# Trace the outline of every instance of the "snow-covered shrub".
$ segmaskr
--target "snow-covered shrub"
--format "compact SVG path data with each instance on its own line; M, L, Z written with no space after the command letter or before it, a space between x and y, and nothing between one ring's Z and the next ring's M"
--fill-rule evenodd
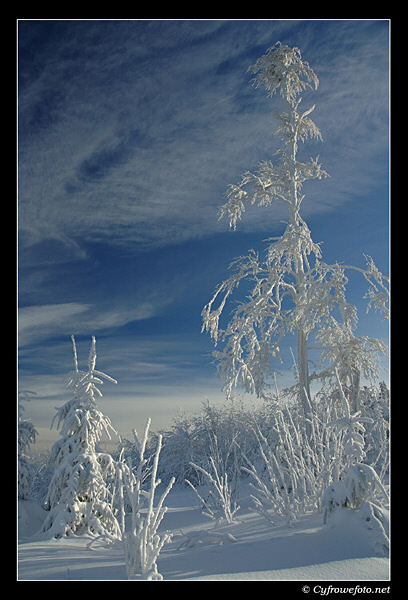
M34 478L37 470L30 460L28 454L30 450L31 444L35 443L38 433L31 421L23 417L24 407L21 403L22 400L26 401L30 401L35 392L32 392L28 391L20 391L18 395L18 458L18 496L19 500L26 500L30 498L30 494Z
M163 545L171 539L171 534L167 532L159 534L158 529L167 510L163 505L165 499L173 486L174 478L172 478L160 497L156 506L154 504L156 489L161 482L157 477L159 458L162 446L162 436L159 434L150 472L148 478L146 472L148 460L144 458L150 425L150 418L146 425L143 436L140 440L135 429L133 432L135 445L138 450L138 465L133 468L132 461L128 459L127 468L123 469L123 484L131 505L131 525L130 530L124 532L123 539L127 575L128 579L135 577L148 580L161 580L162 576L158 572L156 562ZM143 484L148 479L148 486L145 490Z
M186 478L195 480L196 473L194 469L191 465L191 461L196 460L201 461L202 440L197 433L196 421L190 414L179 414L174 417L171 429L160 431L163 438L164 445L159 466L160 477L165 483L174 477L177 484L184 484Z
M341 475L340 480L331 484L324 493L322 503L324 507L324 521L327 522L333 512L339 508L346 508L360 510L367 502L376 500L380 507L382 501L388 502L388 495L386 490L379 479L374 469L368 465L357 463L352 465Z
M357 464L351 466L342 476L340 480L331 484L325 492L322 501L324 509L324 526L331 528L342 527L345 519L360 519L365 529L369 535L372 546L376 553L383 556L387 554L389 549L389 520L388 495L373 468L363 464Z
M200 413L177 415L173 421L173 426L170 430L162 431L164 445L160 460L159 471L161 479L166 482L173 476L178 484L184 484L186 479L195 486L201 486L205 480L204 475L195 469L192 464L196 464L208 471L212 471L210 459L214 454L213 444L216 439L217 453L231 482L244 463L243 454L257 462L258 446L256 438L253 432L253 424L255 419L266 434L272 427L274 411L270 403L255 409L246 407L237 399L218 405L213 405L205 401ZM234 439L234 451L231 453L231 444Z
M297 519L300 515L319 508L323 491L331 480L338 464L342 460L339 436L333 431L327 429L323 413L320 418L314 414L310 420L310 434L305 432L302 416L287 408L277 411L273 439L268 439L258 428L256 432L260 455L263 460L262 467L256 467L249 459L244 469L254 481L251 485L255 493L251 496L255 510L273 523L273 513L285 516L290 523Z
M354 509L342 507L337 508L330 516L330 518L324 526L333 535L333 539L336 539L336 533L342 533L347 530L352 532L354 540L364 540L370 546L377 556L388 556L389 550L389 512L386 508L367 501L360 509Z
M235 438L232 438L228 452L223 456L219 451L217 438L214 436L211 441L210 458L209 456L210 467L208 470L192 462L191 464L197 472L203 475L205 485L208 489L208 497L204 500L198 491L190 481L186 479L186 483L193 489L201 503L203 510L203 514L214 520L225 519L228 523L232 523L235 515L238 511L240 507L237 502L241 472L240 464L237 459L237 450L238 446ZM227 467L231 457L235 468L230 471L230 477L228 472Z
M115 432L108 417L104 415L97 409L96 398L103 396L97 386L103 383L103 379L116 383L111 377L95 369L96 360L95 341L93 336L89 355L87 372L79 371L75 341L72 335L75 370L69 374L68 386L73 389L73 397L60 408L53 420L57 419L57 428L61 428L61 437L53 446L50 457L50 465L55 469L50 482L46 499L46 507L50 511L42 527L43 537L58 537L88 533L96 535L105 535L114 539L121 536L120 529L112 507L112 495L106 480L115 475L116 463L110 455L99 450L98 445L104 433L110 438L110 433Z
M388 494L379 477L373 467L362 462L365 458L364 441L365 424L372 424L372 418L361 416L360 410L351 415L348 402L341 385L340 379L336 372L343 409L343 416L331 422L328 426L344 432L343 441L345 457L345 467L339 475L339 479L331 483L323 494L322 503L324 511L324 523L330 527L334 527L349 515L357 514L364 522L372 540L374 549L380 554L384 554L389 550L388 527L388 507L389 501Z
M47 495L49 487L53 474L53 469L50 463L50 451L48 451L43 455L39 455L36 460L36 471L31 490L31 499L39 502L42 506L45 505Z
M372 423L366 425L366 430L364 435L365 441L365 454L364 463L371 465L375 470L383 483L387 482L389 473L390 451L390 428L389 405L389 390L384 382L380 382L378 386L364 387L360 390L359 399L359 408L362 414L372 419Z

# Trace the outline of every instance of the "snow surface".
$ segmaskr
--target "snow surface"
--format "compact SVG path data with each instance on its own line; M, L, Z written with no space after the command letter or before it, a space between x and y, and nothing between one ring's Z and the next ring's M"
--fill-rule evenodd
M242 508L236 516L236 522L215 524L199 512L196 497L191 489L175 485L166 500L168 511L163 520L161 529L173 531L173 540L164 547L157 561L158 569L165 581L270 581L274 580L329 581L389 581L389 559L375 555L366 530L351 519L333 528L323 526L321 514L304 515L290 527L280 517L272 527L264 518L249 510L249 499L239 500ZM47 513L35 502L24 501L19 503L18 580L127 580L123 550L120 544L108 547L94 543L88 548L91 538L87 536L56 540L38 541L33 537Z

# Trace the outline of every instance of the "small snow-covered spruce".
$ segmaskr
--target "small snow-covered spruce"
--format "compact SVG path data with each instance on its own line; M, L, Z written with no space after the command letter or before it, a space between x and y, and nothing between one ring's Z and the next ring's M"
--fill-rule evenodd
M344 328L353 332L357 324L357 310L346 301L347 270L353 270L362 274L369 285L368 297L369 305L387 312L388 279L381 274L370 257L366 257L366 268L335 264L329 265L323 262L319 244L313 242L310 230L299 212L305 196L300 191L307 180L326 178L327 174L315 158L303 163L297 159L298 145L310 138L321 139L320 131L309 116L315 107L300 112L300 93L307 88L317 89L319 80L307 62L303 60L299 49L277 43L248 70L255 74L255 86L264 86L271 97L279 90L284 102L286 112L274 114L278 121L277 133L285 144L277 153L277 162L263 161L255 173L246 172L238 185L231 185L227 191L228 202L221 207L220 218L228 215L231 227L235 229L247 205L272 206L281 202L288 210L288 224L282 236L270 238L264 261L254 250L232 262L234 273L218 286L212 298L202 311L203 330L209 333L215 345L224 344L223 348L213 352L228 397L232 397L238 385L262 398L268 398L271 377L275 371L275 361L281 361L280 352L281 341L288 335L295 334L297 338L297 383L294 387L304 414L304 425L307 430L310 411L310 389L309 358L311 337L331 327L333 335L322 340L325 349L333 343L333 336ZM239 302L225 328L220 325L220 320L230 296L244 280L251 281L252 288L245 301ZM353 361L352 368L363 368L363 360ZM335 361L335 351L326 353L326 359ZM333 328L335 313L340 313L340 322ZM384 350L377 345L374 350ZM334 362L330 366L333 375Z
M173 486L174 478L172 478L160 497L156 506L154 505L156 489L161 482L157 477L159 459L162 446L162 436L159 434L151 468L147 478L146 472L148 461L145 457L146 446L150 427L150 419L148 419L141 440L134 428L133 433L134 440L138 453L139 464L133 468L132 461L128 457L127 466L123 471L123 484L130 502L131 510L131 526L129 531L125 531L123 536L126 570L128 579L160 580L164 579L157 569L157 560L163 545L171 540L170 532L158 533L158 529L167 510L163 505L165 499ZM149 479L148 488L144 489L142 483Z
M363 423L373 423L371 418L361 416L360 411L353 414L350 411L347 399L343 391L339 375L336 371L339 389L344 411L343 416L329 423L328 427L336 428L344 433L343 441L346 458L345 467L338 480L330 484L323 495L322 502L324 513L324 523L331 528L342 523L342 519L352 516L360 517L370 535L375 550L378 554L385 555L389 549L388 526L388 510L389 498L387 492L374 468L362 462L365 456L364 445L364 436L365 429Z
M114 476L116 469L115 463L109 454L101 452L98 445L104 433L110 438L111 432L116 433L111 424L110 419L97 409L96 399L103 396L98 387L105 381L116 383L114 379L95 368L96 360L96 342L93 336L88 362L88 371L79 371L75 339L72 335L74 358L74 370L68 375L68 385L73 391L73 397L59 409L51 424L56 420L61 436L51 450L50 463L55 469L49 485L46 501L46 508L50 511L42 527L42 537L61 537L73 534L80 535L85 533L97 536L106 536L113 540L121 537L121 531L112 507L112 495L107 482L109 478Z
M25 407L20 403L23 401L30 401L32 396L37 394L28 390L18 392L18 497L21 501L29 499L32 486L36 470L34 466L30 463L28 454L29 454L31 444L35 443L38 433L30 420L24 418L23 414Z

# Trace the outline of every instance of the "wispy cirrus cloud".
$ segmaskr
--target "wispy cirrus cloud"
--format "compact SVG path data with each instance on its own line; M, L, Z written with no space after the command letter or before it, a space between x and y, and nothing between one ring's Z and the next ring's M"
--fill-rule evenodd
M276 144L268 114L273 107L262 92L252 90L245 69L269 46L278 40L298 46L320 76L321 86L311 101L317 104L315 115L326 142L316 148L332 178L310 196L309 211L323 210L347 200L350 191L366 190L376 173L377 157L387 146L386 122L387 96L386 28L371 22L308 22L301 28L298 21L123 21L119 22L62 22L37 25L43 33L35 59L23 53L28 36L24 22L20 33L22 50L19 103L20 145L19 223L27 244L37 243L43 238L57 240L74 255L80 256L81 240L102 240L138 248L159 246L217 232L226 226L217 222L217 212L227 185L235 181L242 171L271 156ZM263 220L249 214L243 228L262 227ZM37 27L31 23L32 36ZM331 52L326 51L330 39Z

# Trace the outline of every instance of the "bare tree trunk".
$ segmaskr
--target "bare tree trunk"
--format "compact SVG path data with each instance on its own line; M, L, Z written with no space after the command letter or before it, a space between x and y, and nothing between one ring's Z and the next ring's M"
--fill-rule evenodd
M350 399L349 399L351 410L354 413L359 410L359 402L360 380L360 371L356 369L353 369L350 375Z
M310 402L310 390L309 379L308 360L307 341L307 337L300 326L297 331L297 343L298 365L299 393L299 398L305 421L305 427L308 432L307 419L310 418L311 407Z

